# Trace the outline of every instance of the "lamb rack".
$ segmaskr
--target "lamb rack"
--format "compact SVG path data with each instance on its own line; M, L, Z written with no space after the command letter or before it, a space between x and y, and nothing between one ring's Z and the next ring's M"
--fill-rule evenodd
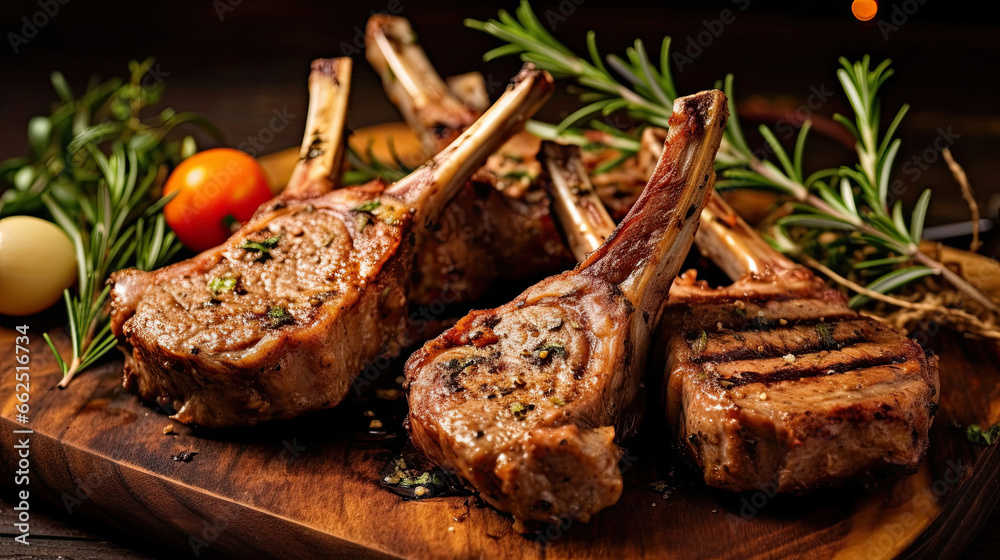
M701 210L713 189L713 164L727 118L725 96L716 90L676 100L666 148L641 198L606 242L574 270L545 279L504 306L473 312L411 356L405 367L409 393L409 425L413 443L435 462L455 472L496 508L512 513L518 529L527 529L526 522L557 522L566 518L584 521L618 500L622 489L617 440L628 435L637 427L642 407L641 389L650 339L658 320L661 305L692 241Z
M550 75L526 67L495 105L430 162L391 186L377 180L365 185L332 190L350 75L350 59L316 60L310 76L311 100L301 160L285 193L266 204L228 241L189 260L148 273L135 270L122 271L112 276L112 327L126 355L125 384L146 398L174 408L176 420L211 427L254 424L264 420L291 417L337 404L346 396L356 375L379 356L394 356L408 338L406 317L413 260L449 200L497 147L544 103L553 89Z
M766 490L801 493L824 486L915 468L928 446L928 431L937 405L938 375L934 359L928 359L918 345L878 321L850 311L838 291L828 290L823 282L776 251L727 205L716 192L703 211L695 241L701 251L736 283L724 288L710 289L689 272L674 282L657 337L652 363L667 361L662 382L667 417L682 447L704 473L704 480L710 485L737 491ZM586 173L564 171L566 185L585 185L581 188L560 188L556 180L551 193L558 216L575 255L595 250L594 239L611 232L613 222L586 186ZM644 130L640 167L658 157L666 131L652 127ZM544 153L571 153L571 147L548 147Z
M440 300L451 302L467 302L479 299L496 279L514 280L533 279L564 270L575 262L562 242L549 212L548 201L536 182L541 169L535 157L540 140L525 132L520 132L498 149L445 209L415 267L412 300L419 305ZM382 78L385 90L411 128L416 132L428 154L435 154L475 120L488 98L481 74L471 73L448 80L449 86L439 76L416 41L414 32L405 18L376 14L368 22L366 57Z

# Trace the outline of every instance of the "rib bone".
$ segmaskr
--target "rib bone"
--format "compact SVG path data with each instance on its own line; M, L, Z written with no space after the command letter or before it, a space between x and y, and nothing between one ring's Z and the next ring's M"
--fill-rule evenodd
M436 153L475 121L478 113L458 101L431 65L423 50L416 41L416 36L406 18L377 14L368 19L366 37L366 57L381 77L385 89L393 103L397 105L410 127L419 134L425 149L431 154Z
M501 147L473 177L472 183L458 194L446 208L437 229L431 233L425 250L417 256L411 297L415 304L433 304L437 301L470 302L483 296L496 279L517 280L537 277L563 270L573 263L571 256L562 243L549 213L548 202L540 189L531 189L525 194L517 179L504 178L525 173L538 174L535 156L538 139L522 131ZM373 66L380 73L389 96L432 155L445 147L448 140L460 134L479 114L478 106L488 99L482 77L474 73L449 81L462 95L450 93L416 42L409 24L404 18L376 14L369 20L366 53Z
M616 226L593 187L581 157L581 149L576 146L566 146L550 142L543 142L541 151L550 180L544 184L552 202L552 207L560 223L568 244L578 262L584 260L588 254L596 250L611 234Z
M297 164L283 194L285 198L307 198L321 195L332 190L339 177L344 151L344 131L350 85L352 62L350 58L320 59L313 62L309 80L310 101L307 117L305 133Z

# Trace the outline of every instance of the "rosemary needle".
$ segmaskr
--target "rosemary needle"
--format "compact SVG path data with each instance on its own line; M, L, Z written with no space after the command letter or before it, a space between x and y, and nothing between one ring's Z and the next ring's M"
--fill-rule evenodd
M928 275L940 275L958 290L992 312L1000 312L1000 308L968 281L918 249L931 193L925 189L907 220L900 201L889 205L890 178L901 141L894 136L909 107L903 105L882 134L878 92L892 74L888 59L872 68L869 56L853 63L842 58L837 76L854 113L853 119L840 115L833 117L857 138L857 163L805 174L803 164L809 121L800 130L791 156L766 125L758 129L777 161L759 158L749 147L739 121L734 102L732 74L716 85L729 96L730 120L715 162L720 173L717 188L744 187L775 190L793 199L792 213L775 222L772 242L778 249L794 254L811 254L835 269L844 267L867 282L867 289L887 294ZM465 20L465 25L499 38L504 44L486 53L483 60L514 54L559 78L574 80L581 90L579 97L583 106L557 124L529 122L527 129L540 137L593 148L584 131L573 127L589 117L623 114L637 124L667 127L676 90L669 66L670 37L663 39L658 65L651 60L642 41L637 39L624 58L612 55L602 58L598 51L594 31L587 33L587 57L580 57L552 36L537 18L527 0L522 0L514 15L501 10L496 18L485 21ZM638 151L638 139L623 133L609 135L614 147L623 155L612 163L617 164ZM839 236L837 244L821 241L823 232ZM591 119L589 125L607 133L600 120ZM852 305L861 305L868 299L860 294L852 300ZM825 253L832 248L840 254Z

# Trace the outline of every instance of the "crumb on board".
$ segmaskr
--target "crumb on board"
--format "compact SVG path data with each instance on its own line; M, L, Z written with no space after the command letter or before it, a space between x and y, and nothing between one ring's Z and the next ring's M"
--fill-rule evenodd
M198 452L186 451L182 451L171 456L171 459L176 462L180 462L189 463L195 456L199 454Z
M376 389L376 397L379 399L393 401L400 399L405 397L405 393L397 389Z

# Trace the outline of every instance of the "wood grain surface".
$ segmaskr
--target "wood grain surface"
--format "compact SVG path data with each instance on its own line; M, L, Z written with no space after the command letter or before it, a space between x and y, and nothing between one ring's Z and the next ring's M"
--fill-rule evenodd
M550 527L528 538L512 531L510 519L465 494L409 501L380 487L380 470L399 448L401 437L369 438L367 409L395 427L401 404L360 394L339 408L292 421L269 424L252 430L196 431L175 424L176 436L163 433L170 420L120 388L120 362L113 362L78 378L65 391L51 389L59 379L55 364L41 338L42 328L29 329L31 364L31 500L47 502L106 527L159 543L185 555L359 558L399 557L602 558L656 557L660 558L783 557L823 558L956 557L976 533L1000 498L1000 448L970 445L952 423L997 421L996 348L940 332L929 343L941 355L942 405L933 431L931 453L919 472L871 489L852 489L801 497L771 496L765 491L740 495L708 490L680 465L652 420L641 439L629 443L622 464L627 486L620 502L585 524ZM15 421L13 331L6 327L0 334L0 480L11 486L15 430L26 427ZM376 380L391 385L398 374L393 363ZM189 462L173 460L181 452L196 452ZM68 338L59 334L56 342L64 347Z

